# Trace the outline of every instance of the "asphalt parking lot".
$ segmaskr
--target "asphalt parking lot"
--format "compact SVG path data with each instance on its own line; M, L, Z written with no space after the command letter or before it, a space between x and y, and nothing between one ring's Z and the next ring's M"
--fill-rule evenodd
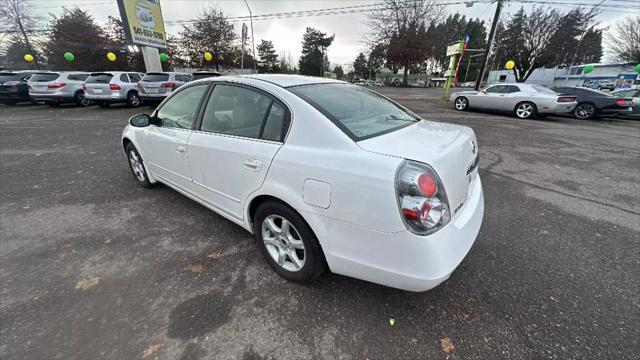
M476 131L480 148L480 170L485 192L485 219L475 246L449 280L430 292L410 293L327 273L308 287L290 283L278 277L263 259L248 232L163 185L146 190L135 185L118 141L129 116L149 109L32 106L0 107L0 359L342 359L637 359L640 341L640 122L614 120L588 121L551 117L540 120L520 120L507 116L455 111L438 102L436 92L380 88L425 118L470 126Z

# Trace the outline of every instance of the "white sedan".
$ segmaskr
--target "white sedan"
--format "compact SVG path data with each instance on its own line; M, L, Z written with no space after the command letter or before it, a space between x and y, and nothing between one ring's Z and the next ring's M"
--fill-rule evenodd
M160 181L253 233L266 260L277 273L289 280L303 282L314 280L328 267L332 272L410 291L426 291L445 281L464 258L474 242L481 226L484 204L482 187L478 173L478 147L474 132L466 127L423 120L400 105L368 89L329 79L287 75L249 75L201 79L179 88L150 115L134 115L123 131L122 144L135 180L145 188Z

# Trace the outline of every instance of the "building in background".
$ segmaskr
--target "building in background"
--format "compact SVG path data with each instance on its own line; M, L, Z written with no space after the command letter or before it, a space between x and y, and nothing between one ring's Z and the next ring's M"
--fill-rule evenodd
M613 82L616 88L623 88L637 85L640 75L634 71L634 64L582 64L566 68L540 68L535 70L527 80L526 83L545 85L549 87L566 86L585 86L597 82L603 83L608 82ZM509 70L498 70L496 71L490 71L487 83L491 84L499 82L515 82L515 78L513 72ZM587 74L583 72L584 68L588 65L593 65L593 71Z

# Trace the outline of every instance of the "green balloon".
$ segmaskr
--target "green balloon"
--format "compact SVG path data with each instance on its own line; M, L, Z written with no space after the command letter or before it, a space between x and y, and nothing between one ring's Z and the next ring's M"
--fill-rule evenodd
M636 72L640 74L640 64L637 64L634 69Z
M591 73L594 69L595 68L591 65L588 65L584 67L583 72L584 73L586 74Z
M65 60L70 61L68 62L74 61L75 57L73 53L69 52L65 52L64 55Z
M162 62L167 62L169 60L169 56L165 53L160 53L159 55L161 63Z

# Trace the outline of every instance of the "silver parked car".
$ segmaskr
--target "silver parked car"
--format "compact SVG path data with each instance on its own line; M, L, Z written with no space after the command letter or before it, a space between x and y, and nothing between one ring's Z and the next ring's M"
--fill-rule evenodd
M142 78L143 74L132 72L101 72L97 73L92 73L86 80L84 86L86 98L102 107L107 107L113 103L125 103L131 107L136 107L140 105L141 101L138 92L137 84Z
M74 103L80 106L86 106L90 105L90 101L86 99L83 87L84 82L89 75L87 72L39 72L34 74L30 77L28 82L29 94L33 101L41 101L53 106L57 106L63 103Z
M517 83L513 84L498 84L490 86L480 91L466 91L456 92L451 95L449 100L452 102L457 110L462 111L469 109L474 109L495 111L512 113L517 117L523 119L534 118L538 115L557 114L570 114L577 104L575 96L571 96L559 95L550 89L540 85Z
M142 100L152 102L160 102L169 95L177 88L191 80L191 75L187 73L171 72L151 72L144 75L140 82L138 83L139 95Z

